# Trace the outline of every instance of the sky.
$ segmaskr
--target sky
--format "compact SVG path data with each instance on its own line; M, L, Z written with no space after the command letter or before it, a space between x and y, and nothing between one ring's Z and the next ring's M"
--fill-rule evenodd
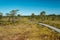
M4 16L7 12L8 13L12 10L17 10L18 9L20 11L16 12L21 15L32 15L30 14L35 13L35 15L39 15L41 11L45 11L47 15L50 14L56 14L60 15L60 0L0 0L0 12L2 12Z

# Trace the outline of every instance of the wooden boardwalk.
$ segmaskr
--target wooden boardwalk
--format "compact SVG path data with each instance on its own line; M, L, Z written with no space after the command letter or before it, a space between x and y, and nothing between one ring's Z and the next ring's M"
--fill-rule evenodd
M51 29L56 31L56 32L60 33L60 29L54 27L46 24L40 23L39 24L47 27Z

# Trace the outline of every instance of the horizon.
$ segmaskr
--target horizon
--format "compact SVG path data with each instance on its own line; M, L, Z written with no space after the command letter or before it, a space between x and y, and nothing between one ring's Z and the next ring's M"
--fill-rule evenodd
M18 14L23 15L32 15L30 14L35 13L35 15L41 14L40 13L41 11L45 11L47 15L52 14L60 15L60 0L0 0L0 12L4 13L2 14L5 15L5 13L9 13L11 10L15 10L18 9L19 10Z

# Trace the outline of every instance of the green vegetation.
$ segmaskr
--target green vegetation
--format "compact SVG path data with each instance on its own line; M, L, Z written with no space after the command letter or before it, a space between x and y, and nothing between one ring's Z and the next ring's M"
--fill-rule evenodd
M60 40L60 33L58 33L51 29L44 26L42 26L38 24L36 24L40 22L45 23L51 25L57 28L60 28L60 18L59 20L60 16L60 15L56 15L54 14L50 15L46 15L46 12L44 11L41 12L40 15L35 15L33 12L32 15L28 16L21 16L19 13L17 16L17 11L19 10L13 10L11 11L9 12L11 13L6 13L6 16L3 16L1 12L0 19L0 40Z

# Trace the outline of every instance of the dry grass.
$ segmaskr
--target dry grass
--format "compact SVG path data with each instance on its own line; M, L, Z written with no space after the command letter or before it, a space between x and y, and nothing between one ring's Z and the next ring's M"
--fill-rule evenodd
M36 24L34 24L26 22L26 23L15 25L9 25L0 27L0 40L54 40L57 39L55 40L59 39L54 31L52 31L48 28L39 26ZM28 24L27 25L27 23L28 23Z
M21 19L19 23L18 21L18 24L12 25L8 24L10 25L0 26L0 40L60 40L60 34L55 32L55 31L52 30L46 27L36 24L30 23L27 18L23 18L25 19ZM34 20L33 22L35 22Z

